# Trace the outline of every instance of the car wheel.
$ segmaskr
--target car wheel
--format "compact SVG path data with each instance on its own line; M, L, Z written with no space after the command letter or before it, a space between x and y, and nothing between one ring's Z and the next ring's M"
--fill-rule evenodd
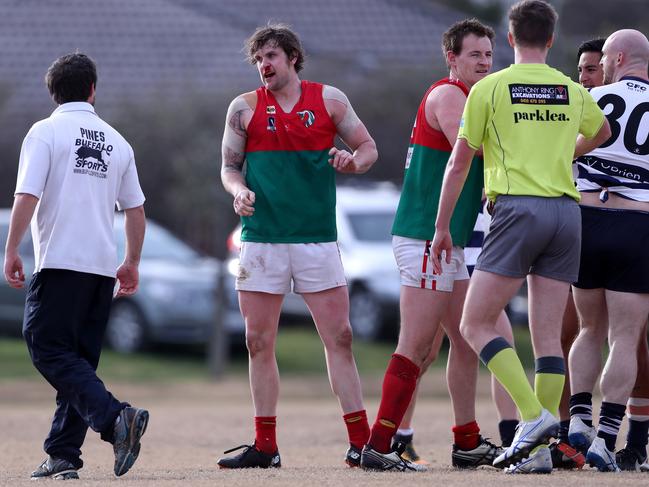
M112 306L107 327L107 331L106 338L109 346L116 351L123 353L133 353L142 349L146 343L146 329L143 316L137 307L129 301L115 301Z
M374 294L363 287L358 286L353 288L350 297L350 321L355 337L360 339L369 341L378 339L381 335L383 324L382 310L379 301Z

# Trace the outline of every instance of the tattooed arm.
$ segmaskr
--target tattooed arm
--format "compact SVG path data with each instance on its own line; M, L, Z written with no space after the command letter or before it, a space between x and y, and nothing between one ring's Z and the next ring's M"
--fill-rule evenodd
M250 105L256 105L255 92L238 96L231 103L228 109L222 143L222 156L221 179L224 187L234 198L233 206L236 213L242 216L251 216L254 212L255 194L247 188L244 177L242 172L245 158L245 149L247 137L246 129L254 112Z
M365 126L356 114L346 95L337 88L325 85L323 89L323 97L325 105L337 129L338 135L347 146L351 149L353 153L333 147L329 153L330 157L329 162L337 171L344 173L355 173L359 174L367 172L377 159L378 155L375 143Z

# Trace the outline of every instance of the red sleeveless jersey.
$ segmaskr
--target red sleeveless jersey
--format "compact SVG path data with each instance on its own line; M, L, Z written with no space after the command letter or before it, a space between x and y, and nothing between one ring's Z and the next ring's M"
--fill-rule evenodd
M426 101L430 93L436 88L442 85L450 84L459 87L467 97L469 93L469 90L464 83L458 80L454 80L447 77L438 81L429 88L425 94L417 112L416 121L411 134L410 145L415 144L447 152L452 152L452 146L442 131L432 128L426 119L425 112L425 107Z
M301 80L301 97L290 112L284 112L271 91L262 86L256 90L257 100L255 111L247 129L246 153L261 151L294 151L331 149L336 133L336 128L325 107L322 95L323 84Z

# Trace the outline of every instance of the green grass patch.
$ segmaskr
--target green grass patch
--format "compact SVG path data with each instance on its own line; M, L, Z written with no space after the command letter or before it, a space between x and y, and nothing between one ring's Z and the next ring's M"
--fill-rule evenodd
M301 327L280 330L277 341L276 355L280 372L290 374L313 373L322 373L326 372L324 349L319 337L314 328ZM353 346L356 361L360 373L374 373L378 371L384 371L391 354L394 352L395 344L389 343L369 343L356 340Z
M102 352L98 373L101 377L111 380L130 382L162 381L180 379L205 379L209 377L205 356L200 354L176 354L148 353L129 355L120 354L107 349ZM24 340L17 338L4 338L0 339L0 380L43 380L32 364Z
M157 351L131 355L119 354L108 349L103 351L98 374L108 380L128 382L141 382L177 380L209 380L209 373L206 354L200 351L186 349L178 351L178 347L168 347ZM323 346L318 335L313 326L293 326L280 329L277 341L276 356L281 373L294 375L307 374L326 374L326 365ZM0 338L0 380L42 380L40 375L32 365L24 340L17 338ZM396 343L385 342L371 343L355 340L354 345L354 353L360 374L380 374L384 372L391 355L394 351ZM534 363L529 333L526 327L515 327L514 331L517 349L525 367L532 368ZM230 357L227 373L243 375L247 373L248 357L244 349L240 349ZM448 345L445 340L438 359L432 367L445 367Z

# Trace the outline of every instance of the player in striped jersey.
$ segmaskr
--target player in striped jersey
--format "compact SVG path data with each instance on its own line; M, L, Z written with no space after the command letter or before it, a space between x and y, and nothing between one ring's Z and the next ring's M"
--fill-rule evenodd
M584 455L570 446L568 437L570 420L569 405L570 401L569 362L569 353L573 343L579 331L579 323L572 292L570 292L563 317L561 333L561 345L566 367L566 379L564 385L559 408L559 426L558 441L550 445L554 467L564 469L581 468L585 462ZM578 48L577 55L577 66L579 82L584 87L589 89L603 85L603 70L600 62L602 55L601 50L606 38L598 38L583 42ZM573 176L577 178L577 166L573 163Z
M649 161L649 117L649 81L646 76L649 63L649 40L639 31L627 29L614 32L604 43L602 61L605 86L592 89L590 93L607 115L612 131L611 137L601 146L577 160L579 171L577 186L581 194L582 230L582 247L579 277L573 292L582 327L570 353L571 383L571 411L570 440L575 446L588 447L587 460L601 471L616 471L615 442L637 374L636 352L639 346L646 346L646 322L649 311ZM591 416L591 395L601 367L601 348L608 335L610 351L600 382L603 399L596 438L587 423ZM643 420L649 419L647 404L632 404L630 410ZM635 468L647 458L638 458ZM646 429L643 441L646 446Z

